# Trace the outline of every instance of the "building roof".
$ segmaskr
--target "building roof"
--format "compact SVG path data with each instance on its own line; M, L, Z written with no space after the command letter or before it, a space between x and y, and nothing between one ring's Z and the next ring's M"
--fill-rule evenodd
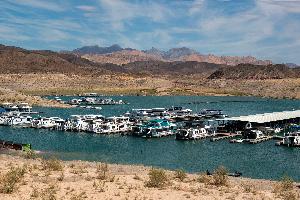
M295 110L293 111L286 111L269 113L259 114L245 116L235 117L225 118L221 120L234 121L240 121L256 123L265 123L279 121L290 119L300 118L300 110Z

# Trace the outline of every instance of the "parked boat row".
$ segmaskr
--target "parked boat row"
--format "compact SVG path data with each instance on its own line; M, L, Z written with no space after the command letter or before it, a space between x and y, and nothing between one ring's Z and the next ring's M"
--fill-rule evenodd
M198 120L202 117L192 113L192 110L181 107L173 107L169 108L133 109L130 112L126 112L123 116L115 117L105 117L101 115L72 115L67 119L63 119L59 117L38 117L34 118L29 115L24 115L19 112L6 112L0 116L0 125L7 126L15 126L42 129L51 129L64 131L85 132L100 134L110 134L117 133L128 134L148 138L156 138L174 135L177 135L176 138L180 139L180 135L186 130L189 132L194 132L194 134L189 134L183 139L188 140L204 138L213 132L211 126L205 125L204 121ZM193 122L197 118L197 127L195 124L186 122L182 124L178 123L186 119L191 120L192 116L194 116L192 120Z
M114 100L111 98L105 98L87 97L83 97L78 99L75 98L70 100L64 103L74 105L83 105L87 106L96 105L117 105L128 104L122 100Z
M291 146L295 147L300 146L300 128L297 124L289 125L298 118L296 117L283 122L284 115L276 113L277 118L282 120L277 123L267 121L273 119L273 117L266 115L245 116L229 118L220 110L206 109L196 113L189 109L179 106L174 106L167 108L132 109L121 116L106 117L101 115L71 115L67 120L59 117L32 117L32 107L25 103L15 105L10 103L1 105L5 112L0 115L0 125L7 126L15 126L42 129L50 129L63 131L84 132L99 134L115 134L117 133L147 138L157 138L169 136L174 136L178 140L196 140L210 137L212 141L233 138L230 142L235 143L247 143L254 144L272 139L274 135L284 132L286 133L281 137L277 145ZM96 98L87 97L80 99L79 103L83 102L94 104ZM85 105L85 108L95 109L99 109L92 106ZM96 100L97 103L104 103L104 101ZM106 103L113 101L109 100ZM289 111L293 113L296 111Z
M19 112L23 114L36 114L37 112L32 111L32 107L27 103L24 102L16 104L12 103L3 103L0 105L1 111L0 109L0 113L5 112Z

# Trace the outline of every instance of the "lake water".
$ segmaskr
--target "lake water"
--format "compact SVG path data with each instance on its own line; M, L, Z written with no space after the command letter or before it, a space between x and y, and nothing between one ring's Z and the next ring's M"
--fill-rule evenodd
M134 164L143 164L149 166L155 166L170 169L176 169L180 168L190 172L197 172L214 169L220 165L223 165L231 171L237 170L242 172L244 176L253 178L278 179L285 175L289 175L294 179L300 181L300 148L277 147L274 140L253 145L247 144L232 144L227 140L212 142L208 140L194 141L177 141L173 138L147 139L128 136L118 136L116 135L106 136L82 133L77 133L30 129L4 127L0 127L0 138L6 140L12 140L16 142L27 143L31 143L34 149L41 151L47 156L54 156L66 160L72 160L76 159L92 161L103 161L111 163ZM121 99L130 103L129 105L124 105L102 106L103 110L90 110L79 108L64 109L52 108L35 108L35 110L43 112L42 116L58 116L66 118L73 114L101 114L106 116L119 115L133 108L169 107L174 105L178 105L198 111L205 108L221 109L228 115L235 116L298 109L300 109L300 101L296 100L283 100L249 97L217 97L195 96L165 96L161 97L143 96L117 96L112 98L116 100ZM64 100L71 97L63 97Z

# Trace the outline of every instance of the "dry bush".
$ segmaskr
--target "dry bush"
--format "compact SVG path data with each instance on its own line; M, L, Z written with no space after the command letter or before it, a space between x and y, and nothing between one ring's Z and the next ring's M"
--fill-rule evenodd
M104 180L108 178L108 173L109 171L107 163L99 163L101 164L97 165L96 174L97 172L97 178L101 180Z
M35 187L34 187L30 196L32 200L33 199L39 198L40 194L37 188Z
M106 182L102 180L97 181L99 182L94 181L93 184L94 189L100 192L105 192L105 184Z
M80 200L88 198L87 197L86 192L81 192L81 193L77 195L75 194L72 195L70 199L71 200Z
M221 166L219 167L214 171L213 176L213 180L212 184L218 186L223 186L227 185L228 181L228 177L227 175L228 171L227 170L224 166Z
M187 176L187 175L184 170L180 169L176 170L174 173L174 177L179 179L180 181L184 181L185 178L186 180Z
M43 170L54 171L62 171L64 166L63 167L63 163L61 161L54 158L52 158L48 160L42 160L42 168Z
M280 197L284 200L295 200L299 198L298 194L294 191L294 181L289 177L288 176L284 176L279 183L275 185L274 190L275 194Z
M32 150L28 150L28 152L27 150L23 156L25 159L36 159L37 158L37 154Z
M40 195L42 200L56 200L57 198L56 199L56 194L58 190L58 188L54 185L48 185L50 186L46 188L41 191Z
M63 171L62 171L58 178L56 179L61 182L62 181L63 181L65 176L64 175Z
M244 192L249 193L254 193L256 190L255 186L253 184L243 183L241 185L244 191Z
M4 175L0 177L0 193L3 193L10 194L14 192L16 188L16 185L22 180L24 176L26 171L26 167L22 166L24 167L19 167L15 168L13 167Z
M135 174L133 178L133 179L138 180L142 180L142 178L136 174Z
M167 176L164 170L162 169L157 169L153 168L149 171L148 176L149 174L149 179L145 184L146 187L149 187L162 188L167 185L168 185L169 181Z
M200 173L197 179L198 182L206 184L206 185L211 184L212 180L212 177L208 175L205 173Z

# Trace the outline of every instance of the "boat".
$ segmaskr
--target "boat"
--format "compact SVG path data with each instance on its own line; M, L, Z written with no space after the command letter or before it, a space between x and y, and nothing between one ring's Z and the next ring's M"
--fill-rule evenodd
M228 142L232 143L243 143L244 141L244 139L233 139Z
M285 133L283 140L278 143L277 145L282 145L290 147L300 147L300 125L295 124L291 124L287 129L287 133Z
M0 140L0 150L1 148L6 149L10 149L17 150L26 151L30 151L32 148L31 144L26 144L16 143L12 141L10 141Z
M262 131L259 130L254 128L250 128L252 129L246 129L246 130L242 132L243 137L243 141L246 142L250 141L251 140L255 140L260 139L265 137L265 136Z
M222 110L210 109L202 109L204 110L200 111L199 115L205 118L224 118L229 116L227 115L225 115Z
M198 128L189 128L187 129L178 129L176 132L176 140L194 140L206 138L208 135L206 129L202 128L196 129Z
M155 138L167 136L174 135L177 127L178 126L174 123L170 122L166 119L155 119L147 122L140 126L139 133L140 134L136 134L146 138Z
M28 126L28 128L31 124L32 118L31 116L24 116L21 115L17 116L8 116L5 120L3 124L3 125L10 126Z

